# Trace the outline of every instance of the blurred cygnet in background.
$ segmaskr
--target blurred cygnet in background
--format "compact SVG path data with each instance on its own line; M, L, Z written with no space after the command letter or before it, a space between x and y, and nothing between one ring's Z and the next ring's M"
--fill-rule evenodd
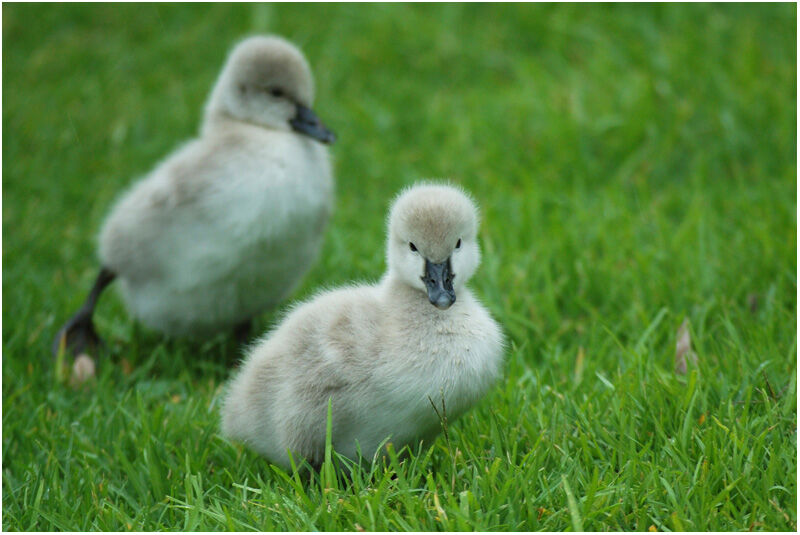
M55 354L63 347L74 355L93 352L100 341L93 327L92 314L101 290L118 278L124 302L132 315L149 327L171 335L205 335L226 329L246 327L252 317L288 297L317 257L332 207L333 179L326 145L336 139L312 111L313 79L307 60L295 46L278 36L246 38L233 49L215 85L206 106L200 137L181 146L129 189L114 206L101 228L99 246L101 270L86 303L58 333L52 347Z

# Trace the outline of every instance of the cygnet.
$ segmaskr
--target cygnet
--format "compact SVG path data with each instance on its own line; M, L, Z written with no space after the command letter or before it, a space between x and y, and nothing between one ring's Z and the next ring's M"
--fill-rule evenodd
M476 403L500 375L505 342L500 327L465 285L480 262L477 238L478 215L475 205L463 191L450 185L422 184L403 191L395 200L388 220L387 271L378 284L355 286L324 292L292 310L279 326L253 347L228 387L222 410L222 434L251 448L282 468L290 468L289 451L297 463L301 458L318 467L324 456L328 402L332 412L332 443L335 451L351 459L373 457L387 438L397 450L416 441L433 439L442 427L438 413L451 421Z
M311 109L313 98L312 72L302 53L288 41L271 35L246 38L230 54L208 100L199 137L177 149L123 195L107 217L100 232L99 255L102 267L86 303L55 337L53 352L65 346L76 355L92 349L100 342L92 324L93 309L102 290L117 278L128 311L145 325L170 335L208 334L230 328L247 326L251 318L285 298L296 286L316 258L332 207L333 181L326 145L335 139Z

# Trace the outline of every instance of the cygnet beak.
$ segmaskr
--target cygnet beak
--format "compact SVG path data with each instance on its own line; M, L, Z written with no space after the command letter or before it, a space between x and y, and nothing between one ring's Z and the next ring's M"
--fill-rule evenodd
M446 261L438 264L433 263L426 259L425 264L425 275L421 277L426 285L429 300L433 305L442 310L448 309L456 300L456 296L453 287L453 280L455 275L452 271L450 257Z
M325 144L331 144L335 141L336 137L334 133L326 128L315 113L309 108L298 103L296 106L296 114L294 118L290 120L290 124L295 131L309 136Z

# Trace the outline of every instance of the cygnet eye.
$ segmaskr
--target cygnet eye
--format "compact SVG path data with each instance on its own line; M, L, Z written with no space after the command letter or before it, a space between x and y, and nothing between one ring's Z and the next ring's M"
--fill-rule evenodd
M417 252L417 247L412 243L414 242L409 242L409 246L411 251L413 252Z
M460 249L462 241L460 238L459 238L456 244L455 249Z
M274 97L279 98L283 97L285 93L284 92L281 88L277 87L273 87L269 88L269 93Z

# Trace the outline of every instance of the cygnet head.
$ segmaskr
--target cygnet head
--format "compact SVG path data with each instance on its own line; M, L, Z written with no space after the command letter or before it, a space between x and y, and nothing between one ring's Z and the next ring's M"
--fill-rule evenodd
M241 41L232 51L217 81L206 108L206 117L225 116L272 129L298 132L324 143L333 143L335 135L325 127L311 108L314 95L313 80L310 68L305 58L298 48L284 39L274 36L255 36Z
M427 294L430 303L442 310L448 309L456 300L459 291L469 279L479 264L480 253L477 241L478 212L474 203L461 189L447 185L424 184L414 186L401 192L394 202L390 213L388 227L387 262L390 275Z

